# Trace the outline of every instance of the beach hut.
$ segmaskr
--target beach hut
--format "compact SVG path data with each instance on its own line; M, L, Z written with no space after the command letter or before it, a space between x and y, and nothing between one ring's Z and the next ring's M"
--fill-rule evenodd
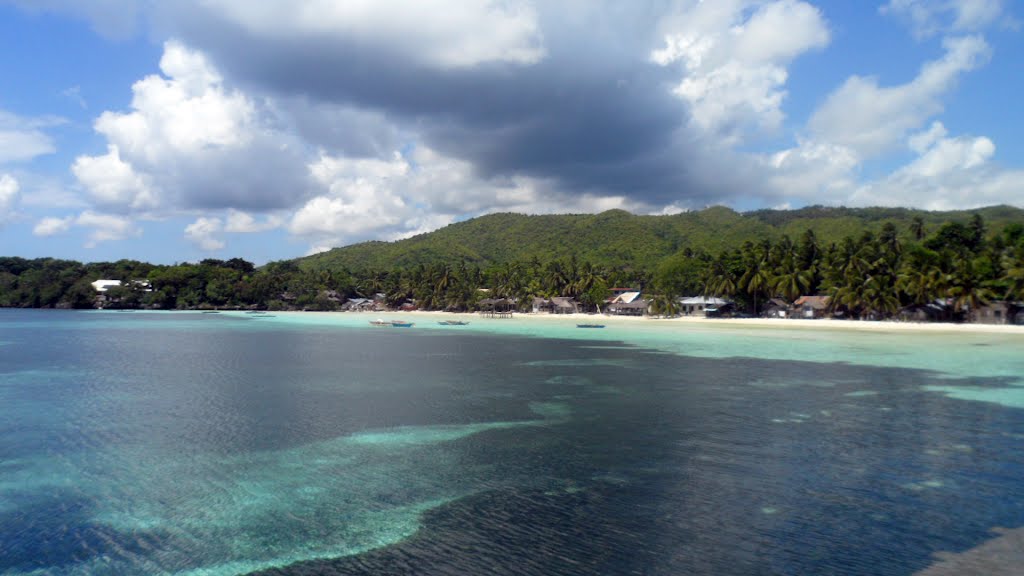
M991 324L995 325L1008 324L1015 320L1016 312L1012 303L1004 301L994 301L980 307L970 316L972 321L979 324Z
M681 313L684 315L707 314L707 309L713 309L717 310L729 303L727 300L715 297L694 296L682 298L679 301Z
M607 312L612 315L629 316L641 316L646 315L650 306L650 302L645 299L634 299L627 303L618 303L610 304L607 308Z
M552 313L559 314L563 314L578 313L578 305L574 299L570 297L553 297L551 300Z
M816 296L802 296L795 301L793 305L793 317L808 319L824 318L828 314L830 296Z
M512 318L514 308L516 303L515 300L504 298L493 299L489 298L478 301L481 316L493 318Z
M785 318L789 316L791 306L786 301L779 298L771 298L765 305L761 312L761 317L766 318Z

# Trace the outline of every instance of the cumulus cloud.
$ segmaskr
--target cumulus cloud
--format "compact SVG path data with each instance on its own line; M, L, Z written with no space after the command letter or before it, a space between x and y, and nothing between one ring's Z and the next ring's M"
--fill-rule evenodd
M0 174L0 225L10 219L14 212L14 209L18 202L20 186L17 180L13 177L7 174Z
M33 234L42 237L47 237L67 233L75 222L74 216L64 217L65 218L51 217L46 217L40 220L33 228Z
M496 2L489 0L422 0L410 3L399 0L349 0L345 2L315 0L299 4L286 0L265 0L256 4L243 0L208 0L202 4L215 14L242 27L254 35L284 39L300 36L326 38L346 37L362 43L382 43L410 58L420 60L429 65L446 68L474 66L490 62L535 63L545 55L535 9L530 3L519 0Z
M260 115L259 107L244 93L225 87L221 76L205 55L172 40L166 43L159 67L165 76L150 75L133 84L132 112L103 112L95 122L95 129L109 141L107 155L78 157L72 171L93 198L108 210L133 211L148 209L234 208L263 210L282 207L301 201L307 191L301 141L272 127L272 121Z
M283 224L283 220L277 215L270 215L264 218L262 222L259 221L250 214L236 210L229 210L226 219L224 230L230 233L256 233L268 231L278 228Z
M215 251L225 248L225 242L219 236L223 230L223 222L218 218L199 217L196 221L190 224L185 228L184 233L186 238L201 249L205 251Z
M851 76L815 111L807 126L813 139L849 147L865 158L881 154L902 142L910 131L918 128L929 118L943 110L941 97L953 88L961 75L987 62L990 55L990 47L980 36L944 39L945 53L942 58L926 63L912 81L901 85L881 88L875 78Z
M947 137L945 128L939 123L935 123L928 130L913 136L909 145L920 152L918 157L886 178L859 186L851 196L852 203L860 204L895 206L907 204L933 210L949 210L999 204L1019 204L1020 190L1024 188L1024 171L999 169L991 163L997 147L988 137Z
M783 120L782 104L786 93L784 87L788 77L787 67L793 59L811 50L823 48L830 40L829 30L820 11L808 3L792 0L766 3L742 2L702 2L671 18L667 24L663 47L652 52L651 59L660 66L682 63L684 77L673 92L690 104L692 123L703 132L719 136L731 145L740 141L748 130L770 131L778 128Z
M66 233L74 227L84 228L90 230L85 247L92 248L103 242L122 240L127 238L140 236L143 232L130 218L87 210L75 216L60 217L46 217L39 220L33 229L33 234L42 237L52 236Z
M97 204L116 208L142 209L155 207L157 203L157 195L147 178L137 173L130 164L122 160L118 147L110 144L107 154L100 156L79 156L72 165L72 172Z
M1012 24L1012 20L1006 12L1004 0L891 0L879 9L882 14L892 15L908 22L914 35L921 39L944 33L978 32L1002 20L1008 24Z

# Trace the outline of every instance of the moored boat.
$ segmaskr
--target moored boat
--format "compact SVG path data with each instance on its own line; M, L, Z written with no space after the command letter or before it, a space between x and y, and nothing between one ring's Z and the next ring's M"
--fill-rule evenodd
M391 326L393 327L397 327L406 328L414 326L414 323L401 321L396 320L391 322Z
M386 321L382 319L377 319L369 322L371 325L376 326L391 326L393 322Z
M469 325L469 321L447 320L438 322L438 324L446 326L458 326Z
M578 329L579 328L605 328L605 325L601 324L577 324Z

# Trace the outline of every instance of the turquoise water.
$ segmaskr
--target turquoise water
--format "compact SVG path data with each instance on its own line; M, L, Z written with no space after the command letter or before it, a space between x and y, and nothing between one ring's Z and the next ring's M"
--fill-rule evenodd
M570 320L472 320L469 326L443 327L417 317L414 329L374 328L365 315L277 315L20 311L1 310L0 323L0 526L0 574L240 574L273 568L277 574L525 573L908 574L929 564L933 551L960 551L984 541L991 526L1024 526L1024 380L1024 335L874 333L641 322L578 331Z

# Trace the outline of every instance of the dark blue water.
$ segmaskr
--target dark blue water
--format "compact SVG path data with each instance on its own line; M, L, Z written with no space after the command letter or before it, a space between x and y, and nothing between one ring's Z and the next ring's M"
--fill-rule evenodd
M579 340L536 339L465 332L287 325L225 315L0 311L0 574L352 574L910 574L930 564L932 552L965 550L986 540L993 526L1024 526L1024 410L995 404L957 400L924 389L929 385L1003 388L1013 383L993 377L958 381L926 371L833 363L695 358Z

